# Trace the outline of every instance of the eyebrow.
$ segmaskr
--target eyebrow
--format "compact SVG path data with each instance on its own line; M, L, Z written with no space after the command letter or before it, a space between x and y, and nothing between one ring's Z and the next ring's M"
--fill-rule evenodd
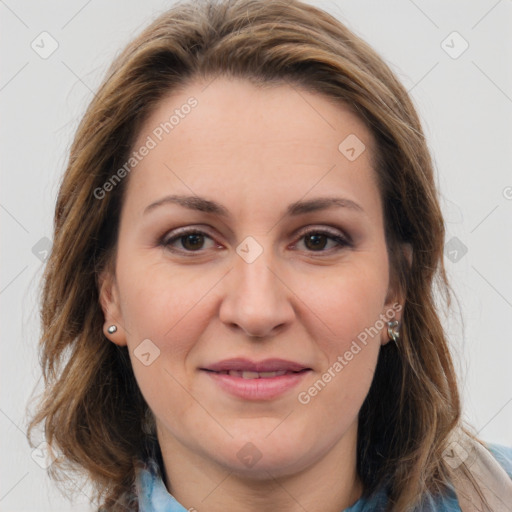
M161 206L171 204L176 204L185 208L212 214L222 217L227 218L231 217L229 210L218 202L197 196L175 195L170 195L157 200L146 207L143 213L145 214ZM294 216L337 207L347 208L361 213L365 213L362 207L357 203L349 199L337 197L324 197L307 200L303 200L292 203L288 206L284 216Z

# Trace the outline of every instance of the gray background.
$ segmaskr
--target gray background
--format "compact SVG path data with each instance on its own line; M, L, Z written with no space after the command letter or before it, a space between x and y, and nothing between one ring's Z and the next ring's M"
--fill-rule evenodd
M512 0L453 1L400 0L383 2L364 0L310 1L335 15L376 48L409 89L420 113L435 161L448 234L445 254L448 272L459 301L445 320L460 377L465 416L484 440L512 446L512 390L510 384L512 345L510 321L512 314L512 162L511 138L512 126ZM42 467L40 453L33 454L25 438L27 401L40 376L36 349L39 329L37 295L46 250L51 242L54 203L74 129L112 59L129 40L172 2L154 0L145 2L111 0L31 1L0 0L0 60L1 172L0 205L1 241L0 307L2 324L0 419L1 434L0 511L90 511L87 487L81 487L73 505L62 499ZM58 48L45 59L40 54L58 42ZM52 36L39 36L44 30Z

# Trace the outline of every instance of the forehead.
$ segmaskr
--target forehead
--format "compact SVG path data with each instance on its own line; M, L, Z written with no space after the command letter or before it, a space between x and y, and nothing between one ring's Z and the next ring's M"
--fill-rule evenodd
M374 187L372 159L374 148L373 137L362 121L345 105L319 94L310 92L291 84L256 86L245 80L220 77L210 82L196 82L163 98L141 129L132 150L138 151L145 146L152 147L131 171L129 191L136 191L142 202L152 196L177 187L189 193L202 192L224 195L231 189L242 195L260 195L260 199L275 194L292 193L301 197L314 188L316 192L325 192L344 183L346 189L356 189L371 180Z

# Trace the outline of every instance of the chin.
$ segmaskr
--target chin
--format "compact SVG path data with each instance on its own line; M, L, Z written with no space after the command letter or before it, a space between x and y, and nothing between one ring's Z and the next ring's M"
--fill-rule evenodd
M277 455L263 452L260 459L255 458L253 462L242 462L237 459L230 459L223 464L227 470L241 478L250 480L263 482L296 474L307 468L308 464L297 458L298 453L284 454Z
M258 435L253 436L247 435L247 431L243 436L236 436L227 445L223 447L224 457L220 458L221 453L219 449L213 455L222 466L227 470L242 477L254 480L267 480L277 477L281 477L297 473L304 469L315 460L315 452L319 457L323 447L316 446L319 440L313 441L311 445L300 435L294 436L287 427L279 426L284 430L279 434L277 430L267 429L259 430Z

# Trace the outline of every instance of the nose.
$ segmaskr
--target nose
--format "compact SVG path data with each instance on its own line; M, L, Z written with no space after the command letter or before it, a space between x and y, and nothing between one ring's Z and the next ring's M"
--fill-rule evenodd
M295 314L293 303L294 294L286 284L285 277L273 260L269 250L265 250L255 261L249 263L237 255L234 256L234 267L228 275L225 284L225 291L219 312L220 320L231 329L241 329L247 336L262 338L270 337L286 328L293 321Z

